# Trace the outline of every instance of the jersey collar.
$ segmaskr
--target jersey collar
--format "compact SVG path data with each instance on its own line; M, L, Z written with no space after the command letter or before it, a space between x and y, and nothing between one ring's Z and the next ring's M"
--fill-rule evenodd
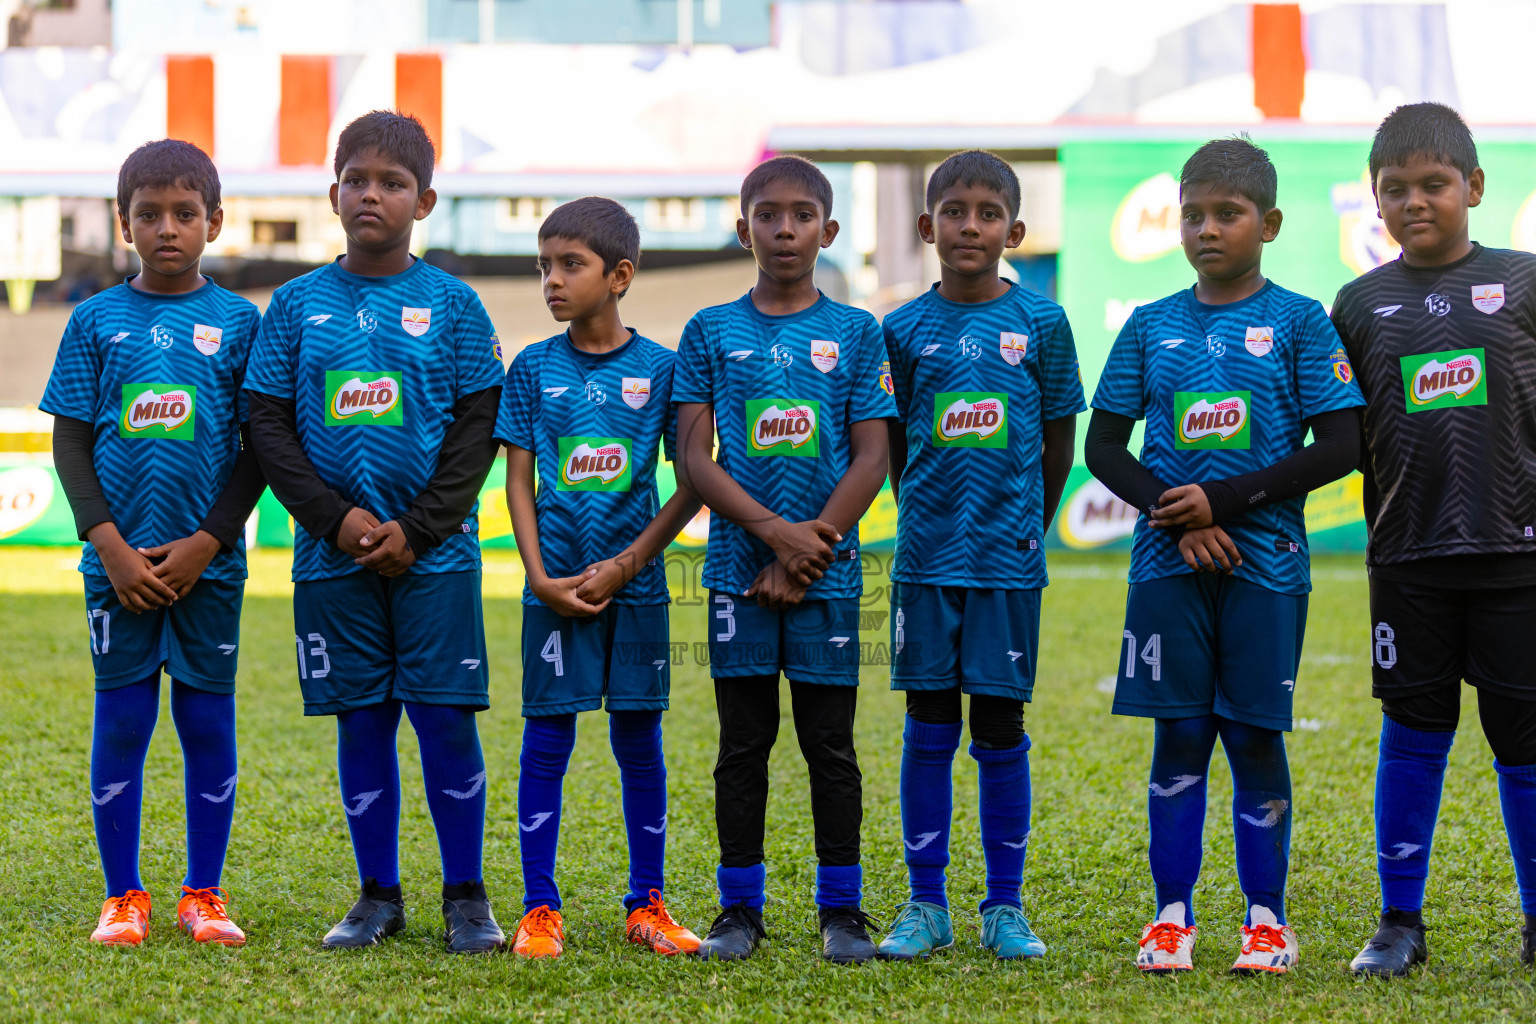
M1401 254L1393 262L1402 270L1411 274L1430 275L1439 275L1456 270L1467 265L1477 258L1483 251L1483 247L1477 241L1472 241L1472 249L1468 254L1450 263L1432 266L1419 267L1406 264Z
M939 292L939 283L935 282L927 293L931 301L943 309L959 312L976 312L988 310L1012 300L1016 294L1017 284L1003 277L1001 280L1008 286L1004 293L994 299L976 303L960 303L944 298Z
M572 358L589 365L604 363L622 356L634 346L639 335L636 328L628 328L630 337L617 348L601 353L594 353L579 349L570 340L569 329L556 336Z
M1241 310L1268 294L1275 286L1272 279L1266 279L1264 285L1251 295L1235 302L1222 304L1211 304L1205 303L1196 297L1194 284L1184 291L1188 306L1198 317L1222 314Z
M210 289L217 289L215 282L206 275L201 275L203 284L190 292L178 293L160 293L150 292L135 288L131 282L138 275L131 275L123 280L123 286L129 294L146 301L159 302L174 302L190 300L208 294Z
M753 303L750 290L737 301L752 318L762 323L772 325L780 325L794 323L808 318L820 312L830 301L819 288L817 301L805 309L792 314L782 315L772 315L761 312Z
M341 256L337 257L329 266L330 270L345 282L356 285L378 287L388 287L408 280L425 265L424 261L413 255L413 262L407 269L395 275L381 276L367 276L355 274L344 269L340 264Z

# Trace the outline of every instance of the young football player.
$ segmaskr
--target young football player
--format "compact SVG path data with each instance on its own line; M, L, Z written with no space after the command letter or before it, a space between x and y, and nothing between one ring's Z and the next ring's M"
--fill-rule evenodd
M1536 650L1536 394L1528 385L1536 376L1536 255L1483 247L1469 238L1468 209L1480 203L1485 180L1470 131L1456 112L1435 102L1399 106L1380 124L1369 155L1369 170L1380 216L1402 255L1342 288L1331 313L1367 401L1364 422L1373 690L1383 709L1375 799L1375 838L1383 907L1378 929L1350 965L1355 974L1400 975L1428 957L1421 911L1446 762L1458 723L1462 679L1476 687L1482 729L1494 753L1499 792L1524 915L1518 956L1527 965L1536 953L1536 686L1530 673Z
M263 319L247 379L254 443L272 488L297 522L293 565L295 638L305 715L336 715L341 795L362 885L361 898L323 940L326 947L367 946L401 930L405 919L398 863L400 787L395 738L403 709L417 732L427 796L441 852L447 948L453 952L489 951L504 944L484 887L481 858L487 778L474 715L488 706L488 674L482 616L476 502L497 450L492 434L503 374L498 342L481 302L468 286L410 254L411 227L435 205L432 143L418 120L376 110L348 124L338 139L330 197L348 238L345 256L278 289Z
M1239 881L1248 905L1233 973L1285 972L1297 963L1298 944L1283 907L1293 803L1283 733L1289 730L1311 580L1302 506L1308 490L1346 474L1358 461L1360 392L1321 305L1266 280L1260 270L1262 248L1280 232L1275 169L1264 152L1243 137L1207 142L1185 163L1180 178L1182 248L1198 279L1192 288L1136 309L1114 343L1095 395L1086 454L1089 467L1114 493L1146 514L1136 523L1114 713L1156 719L1149 786L1150 858L1158 913L1140 936L1136 965L1149 973L1189 970L1197 932L1192 897L1199 870L1210 758L1219 736L1231 769L1235 789L1232 812ZM1137 419L1146 421L1140 461L1126 449Z
M852 736L860 661L858 521L876 495L887 469L886 419L895 415L883 338L870 314L826 299L813 280L818 251L836 238L830 182L810 161L784 155L759 164L742 183L738 241L752 252L759 271L754 289L733 303L703 309L687 324L680 344L672 398L678 406L679 479L712 509L703 584L710 590L710 660L720 724L720 746L715 772L721 911L698 952L725 961L748 957L765 934L761 912L765 899L764 835L769 755L779 728L779 674L789 678L795 729L809 769L817 861L816 900L826 959L841 963L863 962L876 955L861 902L860 840L862 783Z
M674 353L622 324L618 303L632 283L641 253L638 227L622 204L591 196L559 206L540 226L538 261L546 304L564 332L526 348L514 359L503 391L495 436L508 446L507 499L526 576L522 625L524 729L518 799L525 911L512 950L525 957L558 957L564 944L561 895L554 878L563 784L575 742L577 713L607 706L611 747L619 767L630 862L626 930L628 939L665 955L694 952L700 940L671 917L663 901L667 798L661 723L670 690L668 591L662 559L665 548L700 507L697 499L681 488L661 507L655 478L659 446L675 462L675 414L670 403Z
M258 462L241 440L249 435L241 387L259 319L257 307L201 276L200 256L222 226L219 177L209 157L190 143L163 139L137 148L120 169L117 202L120 231L142 260L139 274L77 306L68 324L40 407L55 416L54 461L85 547L81 561L96 692L90 773L95 831L108 894L92 939L105 944L138 945L145 937L152 903L138 872L144 762L158 716L161 668L171 676L171 710L184 757L188 862L176 923L196 941L239 946L246 936L227 916L220 880L230 833L238 777L234 701L245 564L244 525L264 487Z
M955 942L945 885L953 804L951 773L962 730L962 693L970 694L971 755L978 767L981 836L986 866L986 895L980 906L983 944L1002 958L1042 956L1046 949L1023 914L1020 893L1030 822L1029 742L1022 715L1034 685L1041 593L1047 582L1043 543L1073 460L1075 416L1085 408L1073 337L1061 306L999 278L1001 255L1024 239L1019 182L1011 166L993 154L970 150L945 159L930 178L917 232L938 252L942 279L926 293L885 317L883 326L900 420L890 423L890 474L900 513L892 584L892 688L907 692L900 789L902 828L911 891L878 949L885 959L912 959Z

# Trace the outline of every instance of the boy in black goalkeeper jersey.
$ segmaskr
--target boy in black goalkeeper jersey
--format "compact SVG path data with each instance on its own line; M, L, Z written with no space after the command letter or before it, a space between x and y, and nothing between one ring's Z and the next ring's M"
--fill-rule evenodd
M1380 927L1350 965L1355 974L1402 975L1427 956L1421 910L1444 772L1456 729L1462 679L1476 687L1482 726L1495 755L1499 792L1524 914L1520 958L1530 965L1536 945L1536 363L1536 255L1481 247L1469 238L1468 209L1480 203L1485 183L1469 130L1455 111L1438 103L1419 103L1394 109L1376 133L1368 164L1380 215L1403 255L1342 288L1331 316L1345 347L1335 370L1354 368L1366 398L1364 470L1373 653L1373 693L1384 705L1375 802L1377 854L1383 901Z

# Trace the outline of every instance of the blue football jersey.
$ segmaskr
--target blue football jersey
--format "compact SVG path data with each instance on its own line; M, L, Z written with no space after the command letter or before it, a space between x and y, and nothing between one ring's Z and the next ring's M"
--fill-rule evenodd
M889 366L879 325L867 312L822 297L802 312L784 316L766 315L755 308L749 293L734 302L701 310L686 325L680 343L672 396L673 403L713 403L721 465L752 498L791 523L815 519L850 465L849 427L854 422L895 416ZM711 522L703 582L706 587L741 594L775 557L770 548L738 526L715 514ZM856 527L845 535L826 574L807 589L807 600L860 596L862 583Z
M406 272L386 277L359 277L331 263L278 288L263 319L246 378L246 388L295 402L298 433L305 452L326 484L383 522L405 513L436 472L439 453L457 399L502 383L501 348L481 301L468 285L419 259ZM479 567L478 518L473 510L458 533L419 557L408 572L420 574L470 570ZM292 575L295 581L333 578L361 571L350 556L328 542L297 531Z
M1319 303L1268 281L1256 294L1234 304L1210 305L1197 301L1191 288L1135 309L1113 345L1092 403L1094 408L1146 421L1141 462L1169 487L1225 478L1268 467L1303 447L1306 420L1322 413L1365 404L1338 336ZM1244 563L1234 574L1282 593L1301 594L1311 590L1302 497L1260 507L1221 524L1238 548ZM1189 572L1171 532L1151 529L1144 514L1136 523L1129 580L1136 582Z
M661 509L655 475L660 446L669 462L675 460L675 411L670 401L675 353L638 334L612 352L594 354L578 350L563 333L525 348L514 359L507 375L496 424L496 438L534 453L537 478L536 509L540 554L546 574L553 578L578 575L592 563L618 554L642 532ZM613 596L615 604L662 605L670 600L661 558L654 559ZM524 604L542 604L525 585Z
M150 547L193 534L224 489L240 449L239 424L247 418L241 389L261 313L253 304L205 279L203 286L192 293L170 295L145 293L123 283L78 304L68 321L40 407L49 413L95 424L94 466L118 530L130 547ZM234 550L216 555L203 574L206 578L237 580L247 577L243 538ZM82 573L102 575L105 571L94 548L86 543L79 568Z
M892 580L933 585L999 589L1033 589L1047 585L1044 551L1042 452L1044 422L1080 413L1085 405L1074 339L1063 309L1054 302L1016 285L989 302L962 304L944 299L935 287L885 317L882 328L890 357L898 416L904 421L908 452L898 491L898 531Z

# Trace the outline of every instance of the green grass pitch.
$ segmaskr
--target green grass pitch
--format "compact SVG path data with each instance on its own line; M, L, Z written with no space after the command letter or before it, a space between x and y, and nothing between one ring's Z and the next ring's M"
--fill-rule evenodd
M1039 682L1025 721L1033 740L1034 826L1024 889L1024 908L1051 949L1044 962L1003 964L978 947L981 877L973 763L959 756L951 890L959 942L929 962L838 968L820 962L812 897L814 870L805 775L786 712L773 761L768 850L771 942L750 962L728 966L659 958L622 941L625 855L617 779L601 714L585 715L567 789L559 877L567 899L568 951L558 962L526 963L508 955L453 959L441 950L438 862L410 728L400 730L405 778L402 855L410 928L382 949L324 953L317 941L355 896L355 874L337 791L332 720L303 718L298 703L284 553L257 554L245 607L239 706L241 784L225 883L251 944L239 950L197 948L174 931L172 914L183 862L180 757L166 708L147 765L143 869L157 909L144 947L103 949L86 941L102 898L86 786L92 695L79 582L65 551L10 549L0 552L0 697L0 1019L50 1021L900 1020L905 1021L1529 1021L1536 1017L1536 987L1516 961L1518 908L1488 750L1469 698L1446 786L1427 905L1431 965L1407 982L1355 983L1342 969L1372 928L1377 907L1371 801L1379 711L1369 696L1366 584L1358 559L1319 559L1290 750L1297 794L1289 904L1303 955L1290 977L1229 978L1242 908L1230 849L1230 780L1219 754L1213 768L1204 875L1196 896L1202 932L1191 976L1141 978L1132 965L1136 937L1152 910L1146 862L1145 799L1150 724L1108 715L1124 597L1122 557L1056 556L1044 605ZM674 669L673 708L665 722L670 778L669 902L678 918L702 933L714 914L712 784L715 715L707 669L689 657ZM510 932L520 909L515 786L519 734L517 564L503 555L488 560L486 610L495 706L480 719L490 775L486 871L496 910ZM902 703L875 665L865 668L857 737L865 778L866 908L883 921L905 894L897 795ZM704 607L674 606L674 640L704 640ZM865 641L884 641L883 603L872 602Z

